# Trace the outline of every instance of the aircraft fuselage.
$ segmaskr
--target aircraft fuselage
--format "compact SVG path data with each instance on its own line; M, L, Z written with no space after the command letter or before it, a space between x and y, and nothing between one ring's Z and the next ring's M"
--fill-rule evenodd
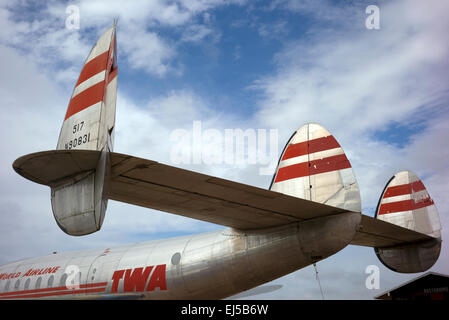
M252 288L280 277L332 255L346 246L351 240L360 221L360 213L344 213L262 230L243 231L230 228L207 233L170 239L158 240L106 249L87 250L69 253L53 254L45 257L28 259L5 265L0 267L0 299L55 298L90 298L127 297L149 299L221 299Z

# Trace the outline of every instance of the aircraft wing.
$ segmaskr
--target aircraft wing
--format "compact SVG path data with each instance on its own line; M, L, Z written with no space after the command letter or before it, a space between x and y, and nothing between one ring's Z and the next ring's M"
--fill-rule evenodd
M381 248L414 243L434 239L433 237L387 222L367 216L362 214L362 218L360 228L357 232L354 238L350 244L355 245L373 247Z
M345 210L267 190L178 168L152 161L121 154L113 153L112 158L112 182L109 198L115 200L181 215L222 225L243 229L253 229L274 226L334 214L345 212ZM424 234L380 220L362 214L361 226L351 244L356 245L380 248L428 240L433 238Z
M345 212L345 210L268 190L231 181L163 164L153 161L122 154L110 152L111 167L108 198L114 200L176 214L213 223L240 229L256 229L276 226L298 221ZM19 158L13 164L15 171L29 180L52 187L79 179L95 170L101 152L92 150L53 150L30 154Z
M187 170L132 156L110 152L111 167L109 191L109 199L167 212L239 229L255 229L271 227L304 220L347 212L342 209L260 188ZM54 186L71 180L75 181L95 169L101 152L89 150L53 150L30 154L19 158L14 162L13 166L17 173L35 182L50 186ZM432 237L383 221L362 214L361 226L351 244L374 247L386 247L431 239Z
M275 226L302 220L345 212L345 210L263 189L256 187L170 166L153 161L116 153L111 153L112 173L109 197L110 199L159 210L226 226L242 229L256 229Z

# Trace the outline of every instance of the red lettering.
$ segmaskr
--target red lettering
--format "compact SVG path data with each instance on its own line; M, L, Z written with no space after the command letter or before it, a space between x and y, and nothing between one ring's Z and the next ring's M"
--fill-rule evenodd
M165 265L160 265L156 266L154 271L152 274L148 285L146 291L151 291L155 290L155 288L159 287L161 291L162 290L167 290L166 283L166 275L165 277L166 271L166 265L164 264Z
M56 273L56 272L60 267L61 266L56 266L58 267L53 267L55 268L51 269L50 273Z
M111 290L111 293L116 293L118 290L119 280L122 278L125 271L126 270L118 270L114 272L112 278L113 282Z
M15 278L18 278L20 276L21 272L17 272L19 273L16 273Z
M137 268L134 269L134 271L131 269L127 269L125 274L124 283L124 292L130 292L139 291L141 292L145 290L145 286L152 269L153 269L153 266L147 266L144 271L143 267Z

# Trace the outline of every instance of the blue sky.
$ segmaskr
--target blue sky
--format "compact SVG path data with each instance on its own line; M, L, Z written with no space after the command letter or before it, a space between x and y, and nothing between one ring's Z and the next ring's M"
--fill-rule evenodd
M49 1L36 4L31 1L0 1L0 97L2 148L0 198L0 263L51 252L101 247L215 230L220 226L111 201L101 232L81 238L69 237L59 230L52 216L48 189L28 182L14 173L10 165L18 156L37 151L54 149L71 92L89 51L99 35L117 18L118 63L119 68L115 151L171 164L170 153L173 146L169 138L175 129L192 130L193 121L201 121L203 127L223 131L230 128L278 129L278 153L282 150L292 132L307 122L318 122L334 134L348 155L360 186L364 213L372 215L383 186L395 172L406 169L414 171L423 179L439 210L443 226L443 238L447 238L448 208L449 152L447 146L449 85L447 81L449 45L446 33L449 27L445 14L449 8L447 1L389 1L209 0L137 1L124 5L122 1ZM391 272L379 263L372 249L352 246L318 264L325 297L336 299L368 299L417 275L402 275ZM283 285L282 289L253 298L290 299L321 299L313 268L309 267L272 282ZM259 174L259 166L245 163L239 166L230 165L180 164L185 168L268 189L272 176ZM381 289L372 291L365 288L365 267L372 263L381 267ZM374 4L380 7L380 30L369 30L365 27L366 7ZM65 27L67 5L76 5L80 10L80 29L70 30ZM432 270L445 273L449 269L447 246L443 243L443 253ZM212 144L203 147L213 150L220 147Z

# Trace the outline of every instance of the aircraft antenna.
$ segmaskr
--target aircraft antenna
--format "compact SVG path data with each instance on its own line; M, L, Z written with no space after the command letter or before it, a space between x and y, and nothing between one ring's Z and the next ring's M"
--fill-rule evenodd
M316 275L316 279L319 285L320 290L322 298L322 300L326 300L324 298L324 296L321 284L319 278L318 271L316 265L316 263L313 263L313 264L315 271Z

